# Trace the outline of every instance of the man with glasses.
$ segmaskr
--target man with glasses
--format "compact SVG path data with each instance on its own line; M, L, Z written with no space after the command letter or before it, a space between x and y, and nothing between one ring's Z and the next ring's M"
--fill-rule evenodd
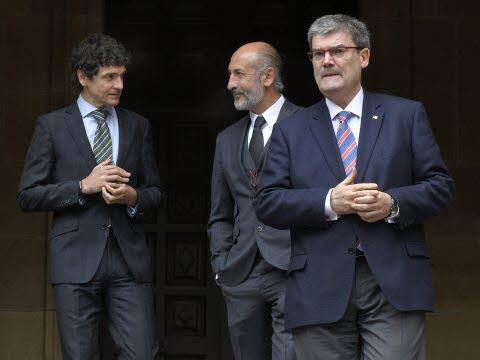
M366 359L391 360L424 359L424 313L433 310L433 294L428 251L422 226L425 219L444 210L452 202L454 186L434 138L422 103L411 100L363 91L361 83L362 71L368 66L370 57L370 35L364 23L347 15L326 15L316 20L309 29L308 38L315 80L324 99L276 126L273 131L270 149L254 204L258 219L275 228L292 228L292 255L286 293L286 326L293 329L293 338L298 359Z
M290 332L284 329L284 300L286 272L290 259L290 234L288 230L276 230L261 223L255 216L252 203L269 143L272 127L298 111L299 107L291 103L283 97L282 92L284 86L281 77L282 61L277 51L269 44L262 42L244 44L232 55L228 70L229 78L227 88L232 92L235 109L250 112L218 135L213 166L211 196L211 211L208 228L211 250L211 265L217 281L222 290L227 307L229 329L235 360L295 360L295 354Z

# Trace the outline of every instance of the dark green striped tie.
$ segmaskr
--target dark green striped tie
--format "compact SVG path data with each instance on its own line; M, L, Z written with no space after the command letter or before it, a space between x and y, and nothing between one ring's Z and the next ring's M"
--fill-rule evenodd
M97 164L107 159L112 156L112 143L110 134L108 126L106 122L106 118L108 113L106 110L98 109L93 111L89 114L97 121L98 125L95 133L93 147L93 151Z

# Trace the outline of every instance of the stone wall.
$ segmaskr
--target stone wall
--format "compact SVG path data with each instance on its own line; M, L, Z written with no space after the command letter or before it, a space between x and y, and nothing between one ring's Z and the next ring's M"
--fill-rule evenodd
M103 15L103 2L92 1L45 0L0 1L0 151L2 202L0 209L0 325L0 360L20 360L59 359L58 342L50 289L46 277L47 232L49 220L46 214L22 214L18 207L15 198L26 151L32 135L36 119L39 115L65 105L71 98L69 69L66 64L72 46L89 32L101 30Z

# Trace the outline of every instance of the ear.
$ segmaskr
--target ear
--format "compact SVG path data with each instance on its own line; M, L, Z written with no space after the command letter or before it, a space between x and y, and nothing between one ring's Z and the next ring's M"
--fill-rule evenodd
M370 58L370 49L366 48L365 48L360 51L361 63L362 70L368 67Z
M87 79L87 75L81 70L77 70L77 77L81 85L84 87L86 86Z
M262 76L263 84L266 87L270 87L273 83L275 79L275 72L273 68L274 67L268 67L264 72Z

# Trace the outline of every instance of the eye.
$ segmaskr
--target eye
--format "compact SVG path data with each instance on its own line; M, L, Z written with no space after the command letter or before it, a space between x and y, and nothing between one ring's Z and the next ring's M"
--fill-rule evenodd
M325 52L320 50L316 50L318 51L313 51L313 57L317 59L323 59L324 57Z
M338 47L330 50L333 56L341 57L342 56L346 53L346 48L344 47Z
M239 78L243 78L245 75L245 73L241 71L237 70L233 72L234 76Z

